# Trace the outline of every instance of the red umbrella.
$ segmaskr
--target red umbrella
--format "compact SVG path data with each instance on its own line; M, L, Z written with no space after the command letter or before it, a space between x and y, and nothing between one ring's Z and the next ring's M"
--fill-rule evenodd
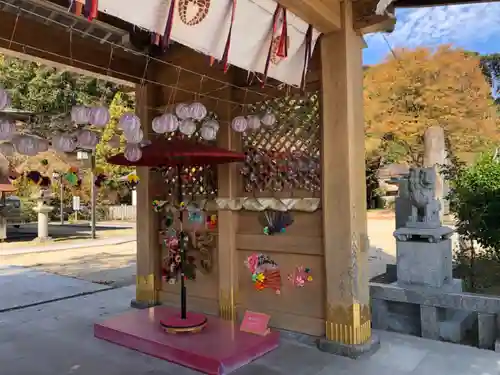
M142 148L142 158L136 162L129 162L122 153L109 158L108 162L115 165L132 166L159 167L177 167L178 194L177 198L179 202L183 202L181 171L181 167L190 166L198 166L222 164L244 161L245 157L243 153L234 152L221 148L184 139L176 139L168 140L164 138L154 139L149 145ZM185 284L184 265L186 260L186 256L184 246L184 232L180 232L179 250L181 258L180 263L181 305L181 313L172 315L167 318L160 321L161 326L168 332L182 332L200 330L206 325L207 319L203 314L187 313L187 294ZM179 211L179 219L182 225L183 218L182 211Z
M223 164L244 161L245 154L231 151L215 146L208 145L184 139L175 139L169 140L162 138L153 140L149 145L142 148L142 155L141 159L135 162L131 162L126 159L123 153L113 156L108 159L109 163L117 165L130 166L145 166L149 167L172 166L194 166Z

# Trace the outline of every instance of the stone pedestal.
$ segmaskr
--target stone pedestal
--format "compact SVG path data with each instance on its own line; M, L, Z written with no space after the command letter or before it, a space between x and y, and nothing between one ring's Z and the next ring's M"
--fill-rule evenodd
M51 206L45 205L43 201L40 201L34 209L34 211L38 213L38 232L37 241L45 241L50 239L48 231L49 218L48 214L55 208Z
M422 241L397 241L397 277L398 283L417 285L440 288L451 281L452 277L452 250L451 239L445 239L438 242L431 243Z

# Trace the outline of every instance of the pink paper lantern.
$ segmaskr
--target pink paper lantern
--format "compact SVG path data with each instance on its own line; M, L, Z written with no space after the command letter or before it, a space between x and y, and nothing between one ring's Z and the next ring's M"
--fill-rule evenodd
M11 105L11 101L9 93L4 89L0 89L0 110L3 110Z
M255 130L259 129L261 125L261 121L259 117L255 115L250 115L248 116L247 117L247 124L249 129L251 130Z
M191 115L189 106L188 105L184 103L181 103L177 105L175 109L176 114L179 119L184 120L190 118Z
M11 140L15 134L16 128L14 123L7 121L4 121L0 122L0 141Z
M276 117L273 113L269 112L267 112L262 116L261 121L261 122L264 126L271 127L276 123Z
M132 112L127 112L121 116L118 124L118 128L122 130L125 134L130 133L134 133L138 131L141 127L141 123L139 117Z
M137 144L126 144L124 152L124 156L128 161L132 162L136 162L142 158L142 151L139 145Z
M207 114L207 110L205 106L201 103L197 102L193 102L189 107L189 111L190 117L194 119L199 121L205 118Z
M71 121L77 124L88 124L89 122L89 117L90 109L84 106L73 106L71 110Z
M244 132L247 128L248 127L248 123L245 117L241 116L236 116L232 121L231 126L233 130L240 133Z
M106 107L102 106L98 107L94 107L90 109L89 114L89 123L94 126L102 128L106 126L108 123L110 119L110 115L109 111Z

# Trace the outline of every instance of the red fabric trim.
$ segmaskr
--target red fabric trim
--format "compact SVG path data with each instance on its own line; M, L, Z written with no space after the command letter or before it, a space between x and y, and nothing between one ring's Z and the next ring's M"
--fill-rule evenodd
M165 31L163 37L163 42L162 42L164 51L168 47L170 40L173 23L175 6L175 0L171 0L171 3L168 15Z
M268 72L272 53L272 51L274 36L276 32L277 28L277 24L279 12L282 8L280 4L278 3L275 10L273 17L273 22L271 34L271 38L268 53L266 60L264 72L264 76L262 81L261 86L264 87L267 81Z
M236 6L237 4L237 0L232 0L232 9L230 22L230 26L223 55L222 59L224 66L224 72L227 72L229 65L228 61L230 48L232 31L235 17Z

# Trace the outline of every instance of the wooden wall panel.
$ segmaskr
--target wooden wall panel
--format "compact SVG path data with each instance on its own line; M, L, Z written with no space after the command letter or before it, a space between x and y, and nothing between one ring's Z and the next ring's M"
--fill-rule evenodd
M237 299L239 315L243 314L245 310L249 310L267 313L271 315L271 326L320 336L324 334L324 327L325 307L324 303L325 287L324 282L325 278L324 259L322 252L322 228L320 211L312 213L293 212L294 222L284 233L272 236L264 235L262 225L259 221L259 213L255 212L242 211L239 216L237 240L239 285ZM282 287L281 294L277 295L271 290L256 291L249 271L244 264L245 259L253 253L263 253L270 256L280 267L282 279ZM296 266L310 267L313 280L301 289L294 286L287 279L288 275L293 272Z

